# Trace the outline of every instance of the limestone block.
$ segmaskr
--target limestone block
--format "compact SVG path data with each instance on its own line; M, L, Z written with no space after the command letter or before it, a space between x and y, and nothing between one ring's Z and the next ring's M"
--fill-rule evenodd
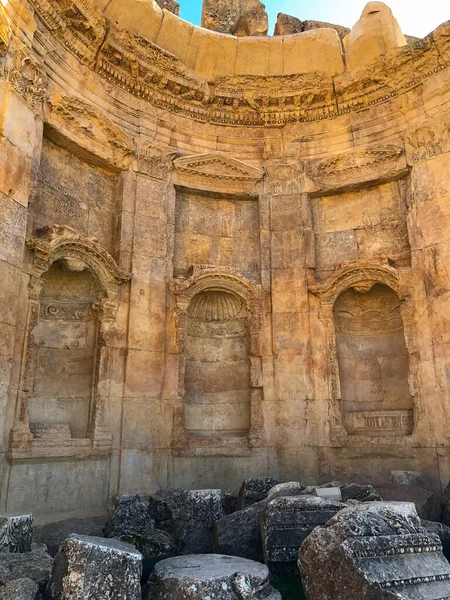
M337 500L325 499L313 496L303 495L305 496L275 498L268 503L262 521L262 538L264 554L266 564L279 563L296 563L300 547L309 534L318 526L326 524L335 514L347 506Z
M186 56L191 38L194 30L194 26L186 21L178 18L170 12L164 12L164 17L155 42L157 45L178 57L180 60L185 61Z
M338 34L339 38L342 40L345 36L349 34L350 30L349 28L342 26L325 22L318 21L312 20L303 21L303 31L308 31L313 29L328 28L334 29Z
M219 76L224 75L228 75L234 73L238 41L235 37L218 34L218 33L200 28L194 28L190 43L186 57L186 65L194 70L201 77L203 77L212 82Z
M437 599L448 596L450 592L450 567L443 554L439 537L423 528L413 504L375 502L348 508L340 512L323 527L316 528L302 545L298 563L307 597L329 600L347 600L353 598L360 600L375 600L400 598L407 600L418 598Z
M49 554L54 557L56 555L60 545L73 533L97 537L102 537L103 533L103 528L105 524L105 517L72 518L40 525L34 526L34 539L37 544L46 544Z
M24 578L29 578L38 585L40 590L44 591L46 585L49 580L52 567L52 558L47 552L46 545L33 544L30 552L20 553L0 552L0 586L4 585L8 582Z
M17 579L19 580L10 581L0 588L0 600L41 600L42 597L39 592L39 587L35 582L28 578Z
M392 483L383 485L376 485L375 488L384 501L392 501L409 502L414 503L420 518L432 521L439 521L441 516L440 499L433 492L417 486L407 485L401 485Z
M238 39L235 69L235 75L279 75L283 73L283 40L280 38L266 39L254 37L248 37Z
M274 36L282 36L295 34L303 32L303 22L297 18L283 13L279 13L277 17L277 21L275 25Z
M125 3L121 0L113 0L107 4L104 13L106 18L116 24L121 28L130 30L139 35L143 36L150 41L154 41L160 28L163 17L163 13L155 0L135 0Z
M270 489L267 498L268 500L272 500L279 497L288 496L296 496L308 494L308 495L313 494L314 488L310 488L306 487L299 482L287 482L278 484Z
M23 515L19 516L0 516L0 552L22 553L31 551L33 539L33 520L31 515Z
M238 498L237 510L241 510L266 498L273 487L280 483L275 479L270 477L263 477L261 478L245 479L241 486Z
M288 74L309 73L313 71L323 71L328 77L332 77L336 75L344 72L344 63L343 59L340 39L336 31L330 28L311 30L297 35L283 37L283 64L284 74Z
M280 594L272 588L269 582L269 574L266 566L245 559L213 554L214 555L193 555L169 559L161 562L157 565L151 578L150 595L150 600L164 600L168 598L172 600L202 600L206 598L214 598L218 600L228 600L233 597L243 600L260 596L268 600L281 600Z
M268 16L264 5L258 0L204 0L203 4L202 21L202 27L223 33L227 33L241 37L246 36L263 36L267 35L268 27Z
M363 10L360 20L356 23L347 36L343 40L345 51L347 68L351 70L367 63L392 49L406 45L406 39L402 32L398 23L389 7L382 2L369 2Z
M442 546L444 555L449 561L450 555L450 527L442 523L438 522L423 520L422 518L421 523L422 525L429 533L437 535L441 541Z
M108 539L84 536L73 534L62 544L54 562L51 578L47 588L47 592L53 600L68 600L75 597L93 600L140 600L141 594L140 582L142 571L142 556L131 545Z

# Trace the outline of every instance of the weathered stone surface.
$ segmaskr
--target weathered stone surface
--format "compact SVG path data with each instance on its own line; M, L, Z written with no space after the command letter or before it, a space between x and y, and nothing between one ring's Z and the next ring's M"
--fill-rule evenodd
M282 13L278 13L274 32L274 36L279 36L290 35L299 33L303 31L303 22L299 19L295 17Z
M39 592L39 587L35 582L28 578L21 579L10 581L0 588L0 600L41 600L42 598Z
M422 518L421 523L422 525L429 533L436 534L440 539L445 557L450 561L450 527L442 523L424 520Z
M216 522L214 526L214 552L234 556L241 557L256 561L263 562L263 552L261 534L261 520L268 500L264 500L232 514L224 517Z
M234 513L237 509L238 499L238 495L231 492L225 492L222 497L222 504L224 516Z
M439 521L441 517L441 511L440 500L437 495L430 491L417 486L395 484L376 485L376 490L384 501L389 501L410 502L414 503L420 518L431 521Z
M270 500L280 497L287 496L291 496L310 495L314 493L314 488L309 486L305 486L298 482L287 482L275 485L268 491L267 499Z
M215 521L223 517L222 494L220 490L196 490L192 491L184 490L168 489L159 491L150 497L149 504L149 512L154 519L157 527L170 534L174 539L179 552L185 554L200 552L210 552L212 548L213 525Z
M0 516L0 552L8 552L21 553L30 551L33 541L33 520L31 515L22 515L20 516Z
M421 472L415 471L391 471L390 478L392 483L403 485L407 485L421 487L425 489L429 489L431 484L430 479L427 475Z
M304 20L303 23L303 31L307 31L315 29L326 28L334 29L338 34L341 41L345 36L349 34L350 30L349 28L342 26L325 22L312 20Z
M281 600L281 595L270 586L268 569L264 565L244 559L220 555L191 555L165 560L157 565L151 579L150 594L149 599L154 600L202 600L209 597L219 600L228 600L233 597L242 600L255 597L262 597L268 600Z
M64 541L54 561L51 578L47 588L47 592L53 600L69 600L73 598L88 598L92 600L140 600L141 590L140 582L142 571L142 556L130 545L115 540L83 536L73 535Z
M238 510L243 509L266 498L273 487L279 484L278 480L268 477L263 477L261 478L247 479L243 482L239 492L238 504L237 506Z
M338 512L347 506L337 501L310 496L300 496L298 497L287 497L277 498L268 502L262 521L262 537L265 562L269 567L274 563L296 563L300 547L304 541L317 526L324 525Z
M324 526L316 528L302 545L299 556L299 567L307 596L324 600L347 600L354 597L360 600L398 598L409 600L421 598L436 600L450 595L450 567L443 555L439 537L423 528L413 503L382 503L376 502L345 509L339 513Z
M391 10L387 5L382 2L369 2L365 7L359 20L343 40L348 68L353 69L368 63L382 54L399 47L406 45L406 40L397 21L393 15Z
M4 552L0 553L0 585L5 585L7 582L25 578L30 579L38 585L41 591L43 591L50 577L52 566L52 557L47 553L47 549L45 545L33 544L30 552L20 553L12 553Z
M249 36L263 36L267 35L268 27L268 16L263 3L259 0L204 0L203 4L202 21L202 27L223 33L229 33L240 37Z
M176 15L179 16L180 12L180 7L179 3L175 0L156 0L160 7L164 9L166 9Z
M85 535L95 537L102 537L106 519L106 517L94 517L90 518L72 518L37 526L34 527L34 541L38 544L46 544L49 554L54 557L63 541L71 534Z

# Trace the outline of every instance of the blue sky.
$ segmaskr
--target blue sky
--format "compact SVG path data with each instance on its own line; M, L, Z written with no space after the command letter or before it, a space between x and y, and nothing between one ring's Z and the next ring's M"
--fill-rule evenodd
M311 19L325 21L350 27L357 21L367 0L317 0L313 2L309 0L265 0L270 19L270 29L268 33L272 34L278 12L283 12L297 17L303 20ZM450 19L450 0L444 0L399 0L390 0L386 3L391 7L404 33L413 36L423 37L432 31L441 23ZM181 7L181 17L195 24L200 24L201 9L203 0L179 0Z

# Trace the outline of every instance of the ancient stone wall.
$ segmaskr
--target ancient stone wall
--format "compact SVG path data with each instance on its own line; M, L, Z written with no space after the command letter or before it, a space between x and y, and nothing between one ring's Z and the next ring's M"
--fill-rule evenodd
M225 35L188 24L154 2L90 0L55 1L11 0L0 5L0 202L3 217L0 227L0 480L0 510L57 513L103 510L116 494L135 491L146 494L165 486L234 489L244 477L269 476L311 484L335 479L387 483L391 470L420 470L444 487L450 478L449 247L450 26L447 22L426 38L407 45L389 9L372 2L342 44L337 31L325 27L272 38Z

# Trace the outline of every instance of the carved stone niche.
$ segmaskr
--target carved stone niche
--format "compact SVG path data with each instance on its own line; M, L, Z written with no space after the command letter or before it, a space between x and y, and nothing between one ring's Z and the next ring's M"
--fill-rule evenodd
M28 288L29 302L14 425L10 435L10 458L14 461L56 457L85 458L90 455L108 455L111 447L111 434L108 428L107 407L112 364L110 343L114 332L120 285L130 279L130 275L121 270L110 255L92 238L83 237L70 227L55 225L42 230L41 237L28 240L27 245L34 255L31 278Z
M405 302L406 294L399 282L397 271L387 264L371 261L341 267L323 283L309 288L321 301L320 317L327 337L330 368L330 391L329 420L332 443L336 446L341 446L353 439L357 441L382 439L386 444L413 433L415 396L413 390L419 386L411 384L411 373L417 370L410 365L414 358L408 354L405 335L412 320L410 302Z
M235 270L205 266L195 266L189 279L176 279L171 286L176 300L177 347L179 357L178 397L174 412L173 450L177 453L202 453L214 455L236 455L249 452L250 448L262 446L264 442L262 411L263 390L261 380L261 288L242 277Z
M254 196L258 194L255 188L258 182L262 179L264 172L260 169L220 153L208 153L180 158L174 161L173 182L175 186L212 193L245 196Z

